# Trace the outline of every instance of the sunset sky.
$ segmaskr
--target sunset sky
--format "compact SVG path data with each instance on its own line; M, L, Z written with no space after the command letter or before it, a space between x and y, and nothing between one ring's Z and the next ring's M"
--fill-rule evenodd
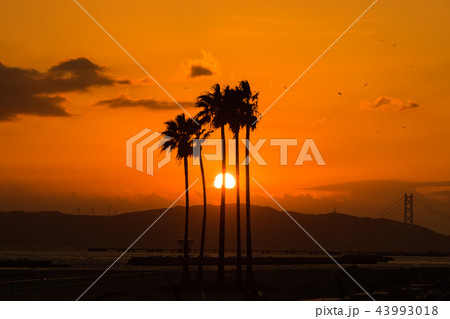
M408 191L417 191L442 208L450 208L450 125L450 62L450 3L446 0L421 1L403 0L392 1L380 0L262 118L251 139L266 138L313 138L325 161L325 167L310 162L300 166L293 166L301 146L289 147L289 165L280 167L278 149L267 142L261 150L268 166L252 165L252 176L289 209L308 212L328 212L341 201L344 212L365 216L378 212ZM125 166L125 141L145 128L163 132L165 122L182 112L158 86L71 0L17 1L0 3L0 117L0 210L59 210L75 214L77 207L88 213L94 207L100 214L109 206L120 212L168 206L184 189L183 168L174 161L151 176ZM216 83L234 85L245 78L260 93L259 106L262 112L374 1L349 0L341 1L143 1L79 0L80 4L178 101L193 115L195 98ZM214 177L220 172L220 162L205 163L211 204L219 203L219 191L213 188ZM274 205L256 185L252 184L253 204ZM444 233L449 226L438 226L439 220L422 218L424 223ZM192 190L193 204L201 203L201 185L199 181ZM191 167L191 182L200 176L198 167ZM233 202L233 191L228 191L228 201ZM234 176L234 166L228 170Z

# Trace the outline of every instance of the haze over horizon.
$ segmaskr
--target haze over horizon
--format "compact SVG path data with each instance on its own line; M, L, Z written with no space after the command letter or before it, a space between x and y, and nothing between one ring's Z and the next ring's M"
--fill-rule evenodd
M415 194L420 199L424 199L435 208L444 210L448 207L448 203L445 199L448 193L433 190L450 185L450 182L432 183L415 183L384 181L365 181L321 186L303 190L296 196L275 196L276 201L283 203L283 208L290 211L308 214L324 214L336 211L336 212L360 217L381 218L403 221L403 207L402 203L386 214L380 215L388 206L403 196L402 191ZM166 208L172 203L172 199L160 197L155 194L132 201L125 198L104 198L94 197L86 199L78 197L74 194L57 198L53 197L53 201L50 205L47 203L52 195L44 195L40 194L30 199L31 206L23 202L11 202L9 209L4 209L0 211L58 211L70 214L78 214L78 207L81 215L92 215L94 210L94 216L103 216ZM415 224L422 226L443 234L450 235L449 223L441 216L434 214L422 206L414 204L414 216ZM271 207L279 211L280 209L271 199L261 195L253 195L254 206L264 206ZM228 190L227 211L233 215L235 210L233 195L234 190ZM201 192L193 192L192 196L194 200L192 206L200 205L201 197ZM219 190L212 187L207 190L212 195ZM40 208L34 208L35 203L44 198L40 204ZM184 206L183 201L179 200L174 206ZM4 192L2 202L7 203L8 199ZM212 202L208 204L218 206L220 202ZM74 207L73 202L77 202L79 206Z

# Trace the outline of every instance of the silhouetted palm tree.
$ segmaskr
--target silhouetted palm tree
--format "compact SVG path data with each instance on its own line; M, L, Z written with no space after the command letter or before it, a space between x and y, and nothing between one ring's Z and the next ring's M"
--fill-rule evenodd
M231 115L229 119L229 126L233 134L233 138L235 139L235 163L236 195L236 218L237 222L236 226L237 230L236 247L236 280L238 283L242 283L242 273L241 250L241 230L240 197L240 187L239 168L240 164L239 155L239 134L241 127L245 126L243 114L244 104L244 97L243 93L238 86L234 89L229 90L225 95L225 103L229 103Z
M258 92L252 92L248 81L241 81L239 84L239 89L243 97L243 120L245 124L246 134L246 146L245 150L246 170L246 243L247 247L246 252L246 261L247 265L246 270L246 282L251 284L254 283L252 252L251 224L250 203L250 180L249 149L250 131L254 130L258 122L257 120L259 115L258 110Z
M201 121L205 123L210 123L213 128L216 129L220 128L222 143L222 173L221 202L220 210L219 243L218 269L217 280L218 283L223 283L225 278L224 273L225 249L225 183L226 167L225 126L228 122L229 114L228 105L224 103L224 95L219 84L215 84L212 88L212 92L206 92L202 95L198 97L196 106L203 109L199 112L198 116Z
M185 114L184 113L176 116L175 120L166 121L166 130L162 133L168 138L162 142L162 151L167 149L176 150L176 158L179 160L183 160L184 164L185 184L185 221L184 244L183 273L182 276L182 282L187 285L190 281L189 272L189 254L188 250L189 222L189 198L188 161L188 157L193 154L192 140L192 136L195 126L196 125L192 119L186 119Z
M199 147L199 159L201 175L202 180L203 196L203 215L202 222L201 239L199 256L198 265L198 271L196 279L197 282L202 283L203 281L203 265L204 251L206 232L207 208L207 202L206 189L205 176L202 155L202 141L197 141L200 143L198 147ZM204 128L202 125L197 125L196 130L194 133L195 140L203 140L207 139L212 131ZM198 123L202 124L201 120L197 118Z

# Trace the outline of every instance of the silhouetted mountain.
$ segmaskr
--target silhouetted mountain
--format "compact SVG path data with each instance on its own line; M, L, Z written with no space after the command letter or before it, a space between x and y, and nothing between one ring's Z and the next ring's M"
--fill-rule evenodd
M333 207L337 207L338 212L359 217L372 217L376 216L394 202L404 197L404 193L413 194L415 199L424 201L432 207L446 214L450 213L450 181L424 182L410 182L390 180L362 180L360 181L344 182L300 189L298 195L285 194L281 197L275 197L287 210L318 214L332 211ZM415 202L414 207L414 221L420 225L446 235L450 235L450 224L449 220ZM252 202L264 206L273 206L272 200L263 193L259 195L255 194ZM403 222L403 204L388 213L387 218Z
M109 217L103 216L70 215L57 212L0 212L0 249L86 249L91 247L126 248L165 210L158 209L148 211L129 213ZM340 251L361 251L398 252L403 250L404 225L399 222L383 219L362 218L336 213L315 215L292 213L293 217L327 250ZM252 206L252 226L255 250L319 250L315 243L284 213L268 207ZM147 248L177 248L177 240L183 238L184 214L184 207L173 207L141 239L134 247ZM419 226L413 226L413 239L408 245L416 251L435 251L450 252L450 236L445 236ZM218 249L218 224L219 206L208 206L206 249ZM190 236L194 241L193 248L197 248L200 240L202 206L191 207ZM226 249L235 249L235 206L227 205ZM244 214L242 214L242 225L245 225Z

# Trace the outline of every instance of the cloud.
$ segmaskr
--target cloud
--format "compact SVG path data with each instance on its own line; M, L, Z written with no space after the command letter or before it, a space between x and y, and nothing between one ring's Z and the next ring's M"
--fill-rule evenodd
M125 94L122 94L117 97L109 99L105 99L97 101L94 105L106 105L111 108L137 107L144 107L149 109L158 110L164 110L175 109L179 107L176 103L172 102L164 101L159 101L155 99L133 99L129 97ZM180 104L184 107L190 107L194 106L194 102L183 102Z
M190 78L194 78L204 76L211 76L219 73L218 70L219 62L214 58L210 52L202 50L202 58L198 60L188 59L185 66L187 73Z
M191 71L190 75L191 77L206 76L213 75L213 72L209 69L208 68L201 65L191 65Z
M360 106L361 109L372 110L381 110L385 112L402 111L413 109L419 107L419 104L413 101L409 100L404 101L398 98L383 96L381 96L376 98L374 102L363 101Z
M24 114L42 116L71 116L62 105L67 100L58 94L79 91L85 91L92 87L109 86L120 84L129 84L129 80L118 80L105 74L106 68L98 65L86 58L82 57L63 61L51 67L46 72L41 72L34 69L24 69L16 67L8 67L0 62L0 121L7 121L15 119L19 116Z
M311 123L311 126L316 127L325 126L328 122L328 118L321 118L323 119L317 120Z

